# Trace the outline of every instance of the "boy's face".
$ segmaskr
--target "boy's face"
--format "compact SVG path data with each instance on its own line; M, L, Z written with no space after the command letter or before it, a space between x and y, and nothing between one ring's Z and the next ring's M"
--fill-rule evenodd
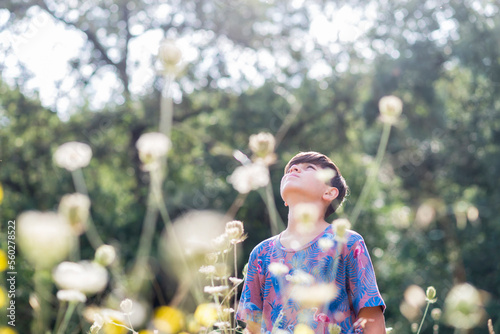
M304 200L321 200L323 195L330 187L318 178L318 173L322 168L312 163L305 162L291 165L285 173L281 180L280 191L282 198L286 202L292 198L291 196L295 196Z

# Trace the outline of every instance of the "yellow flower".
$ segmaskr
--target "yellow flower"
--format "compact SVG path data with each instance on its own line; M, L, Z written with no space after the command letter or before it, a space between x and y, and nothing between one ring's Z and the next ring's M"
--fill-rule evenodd
M8 327L0 327L0 334L16 334L18 333L14 330Z
M294 334L314 334L314 330L307 325L305 324L298 324L296 327L295 325Z
M0 185L0 204L2 203L4 195L3 190L3 188L1 184Z
M125 334L129 331L127 329L121 326L121 325L125 325L119 321L115 320L111 321L113 322L105 322L104 326L102 328L102 332L105 334Z
M167 306L162 306L157 308L154 315L153 322L154 326L159 330L168 334L173 333L178 333L184 326L184 314L180 310Z
M0 308L3 308L7 303L7 295L3 287L0 287Z
M214 303L205 303L198 305L198 306L194 314L194 317L197 322L203 326L208 327L209 327L215 323L218 319L217 310L217 305Z
M0 272L6 270L8 265L8 261L6 253L2 250L0 250Z

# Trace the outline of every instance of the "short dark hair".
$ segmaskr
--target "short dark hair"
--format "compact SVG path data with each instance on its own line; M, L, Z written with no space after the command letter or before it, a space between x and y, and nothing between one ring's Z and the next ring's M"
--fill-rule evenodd
M345 197L348 190L348 186L339 169L332 160L325 155L314 151L310 151L308 152L301 152L295 155L287 164L284 169L284 173L287 173L291 166L302 163L310 163L318 166L322 168L329 168L333 170L335 174L329 182L330 186L337 188L339 193L337 197L332 201L330 206L327 209L324 217L326 218L337 210L337 209L342 203Z

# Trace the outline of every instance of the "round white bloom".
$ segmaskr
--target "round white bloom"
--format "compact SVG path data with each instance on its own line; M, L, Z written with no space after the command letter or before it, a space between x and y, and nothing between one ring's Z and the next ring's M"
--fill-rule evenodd
M325 252L332 248L334 245L334 244L333 240L329 238L323 237L318 240L318 245L323 252Z
M85 195L78 193L72 194L67 194L62 197L59 205L58 212L66 218L77 234L80 234L84 232L86 228L86 224L89 216L89 211L91 203L89 198Z
M468 329L476 327L481 322L485 315L483 299L480 292L473 286L467 283L463 283L454 286L449 292L445 299L444 318L447 324L456 328Z
M410 305L416 308L419 308L426 304L426 295L424 291L420 286L416 285L411 285L405 290L404 295L404 300Z
M74 302L78 302L85 303L87 299L85 295L81 292L77 290L59 290L56 295L59 300L63 301Z
M291 282L298 285L310 285L314 283L315 281L314 276L311 275L304 271L300 270L296 270L293 274L294 275L286 275L286 279Z
M292 289L291 296L292 299L298 302L305 307L310 307L324 305L329 302L333 300L337 295L337 288L332 284L323 283L321 284L316 284L308 286L304 286L300 285L296 286Z
M57 286L63 289L68 289L77 290L87 294L94 294L104 290L108 281L108 273L106 269L97 263L88 261L82 261L77 263L71 262L62 262L56 267L53 273L53 278Z
M208 276L211 276L215 274L216 270L214 266L212 265L207 265L209 266L204 266L200 267L199 272Z
M271 273L276 276L280 276L288 274L289 270L289 268L284 264L280 262L272 262L269 266L268 268Z
M320 212L319 208L315 205L310 203L300 203L294 207L293 212L295 219L298 224L298 231L301 233L306 233L311 232L314 228L315 223L317 222L320 217Z
M335 239L340 242L345 242L345 235L347 230L351 228L351 224L348 219L342 218L341 218L334 220L332 223L334 229L336 233Z
M241 284L244 280L239 278L233 277L229 277L229 281L230 281L234 284L232 285L237 285Z
M177 47L173 41L169 39L164 39L160 44L158 52L158 58L162 64L166 69L173 67L179 63L182 57L182 51Z
M101 265L104 266L108 266L113 263L116 257L116 252L114 247L110 245L102 245L97 248L97 249L95 253L95 261Z
M242 222L240 221L235 220L227 223L226 224L225 232L231 242L234 242L239 240L243 235L244 231L244 227Z
M329 185L330 185L332 178L336 177L336 173L333 169L329 168L320 168L316 173L316 178L325 183Z
M159 159L167 154L171 146L170 139L165 135L161 133L155 132L147 133L141 135L136 144L136 148L138 149L139 153L139 157L144 164L147 165L156 163Z
M75 236L71 227L63 217L57 213L49 212L28 211L21 214L18 218L18 236L19 246L25 257L32 265L38 268L50 268L57 263L65 259L75 244Z
M223 286L205 286L204 288L204 292L206 293L215 295L216 294L221 294L228 291L229 287L230 286L225 285Z
M255 163L247 165L240 166L235 169L232 175L228 177L228 180L239 193L246 194L253 190L264 187L268 184L270 180L269 173L268 169L263 165L259 163Z
M132 313L131 312L133 308L133 303L131 299L125 298L120 304L120 309L126 314Z
M54 161L59 167L67 169L69 171L73 171L87 166L92 158L92 151L89 145L79 142L68 142L59 146L56 150L53 157Z
M251 135L249 139L249 147L254 154L254 160L258 160L263 162L264 164L269 165L275 162L277 156L274 154L275 144L275 140L274 136L270 133L262 132L257 134Z
M386 123L394 124L402 113L403 105L402 100L395 96L383 96L379 101L379 108L381 116L381 120Z

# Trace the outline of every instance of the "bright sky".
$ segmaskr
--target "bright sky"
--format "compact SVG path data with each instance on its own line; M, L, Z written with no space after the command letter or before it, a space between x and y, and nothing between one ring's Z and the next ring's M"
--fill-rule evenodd
M28 96L37 90L43 105L57 110L63 120L88 98L93 108L99 109L109 100L117 81L113 73L105 68L99 70L91 83L94 88L82 93L82 89L75 89L76 81L68 74L70 70L69 60L85 55L85 36L81 32L69 29L61 23L55 21L46 13L34 6L30 11L31 20L25 20L16 25L14 29L5 30L0 33L0 44L12 46L13 53L0 54L3 80L13 84L20 75L20 63L34 74L25 87L25 92ZM310 17L314 17L307 38L296 38L296 47L304 50L312 65L308 75L319 80L332 75L333 68L314 49L315 42L328 48L334 55L340 51L342 43L357 41L371 26L378 10L371 1L362 13L347 6L337 7L332 3L323 8L308 6ZM157 71L151 64L151 60L157 52L159 44L163 36L161 30L147 32L131 41L130 49L130 63L136 63L130 86L131 93L138 95L146 91ZM257 52L243 49L230 52L228 68L230 72L236 79L243 75L257 86L264 83L265 77L257 71L255 66L257 62L268 69L267 74L275 74L277 66L284 66L291 61L288 55L274 55L265 49ZM212 61L208 58L200 59L197 44L214 36L206 36L207 32L197 32L188 37L176 40L183 53L184 62L198 62L202 68L209 69ZM4 24L10 15L7 10L0 10L0 25ZM348 70L346 63L338 63L334 70L340 73ZM217 49L231 48L230 40L217 43ZM362 51L364 57L368 59L374 57L372 49L366 48ZM292 0L292 5L298 7L303 6L305 0ZM220 86L232 87L233 83L229 80L220 82ZM177 86L175 99L179 100L182 96ZM82 68L83 73L91 73L92 68ZM189 91L196 87L182 86ZM262 29L273 28L268 26Z

